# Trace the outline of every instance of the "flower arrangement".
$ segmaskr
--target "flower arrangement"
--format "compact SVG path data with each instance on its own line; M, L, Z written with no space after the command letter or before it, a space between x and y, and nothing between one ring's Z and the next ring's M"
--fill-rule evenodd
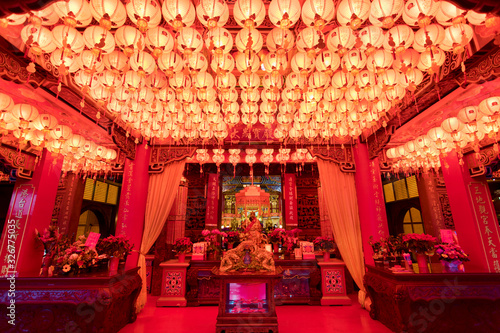
M436 253L439 257L440 260L451 262L458 260L463 262L469 261L469 257L463 250L460 246L452 243L443 243L435 245Z
M134 246L130 244L128 239L123 235L116 236L110 236L106 238L99 241L95 249L101 254L107 255L108 257L115 256L113 257L123 258L130 253Z
M228 243L234 243L239 241L240 240L240 236L239 232L235 231L228 231L227 234L226 239Z
M192 251L192 248L193 244L190 239L191 238L185 237L180 238L176 239L173 249L176 253L188 253Z
M334 242L333 238L327 237L322 237L320 236L315 238L313 242L315 249L316 249L323 252L332 252L335 250L336 246Z
M434 252L434 246L437 240L436 238L430 235L426 234L420 234L412 233L410 234L405 234L402 239L406 247L411 251L415 253L421 254L432 255Z
M218 251L221 245L219 241L218 242L218 237L222 235L222 234L218 229L214 229L211 231L207 229L206 229L202 231L203 241L207 242L208 246L207 247L207 253L213 253Z
M86 237L81 235L72 245L64 249L61 249L54 259L54 269L56 273L69 274L69 273L78 274L83 269L88 269L96 264L98 260L96 250L92 249L85 245Z
M286 232L284 229L280 228L275 228L275 229L271 231L268 235L268 239L269 239L271 243L276 244L280 243L284 238L286 234Z
M297 228L294 229L285 231L285 234L283 240L283 245L285 249L285 251L289 253L293 251L293 249L297 247L298 241L298 235L302 230L301 230Z

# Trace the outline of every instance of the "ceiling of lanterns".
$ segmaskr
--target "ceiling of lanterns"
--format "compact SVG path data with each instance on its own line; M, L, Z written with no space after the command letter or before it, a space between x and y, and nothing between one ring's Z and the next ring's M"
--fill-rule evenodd
M163 144L228 146L243 142L347 143L362 133L370 134L396 115L397 105L405 94L411 94L427 75L435 74L446 57L455 52L461 54L472 37L473 24L484 25L487 15L461 11L442 1L330 1L322 0L292 1L195 1L128 1L126 6L118 1L72 1L54 4L26 20L9 22L8 35L19 33L28 48L28 58L41 65L47 58L61 75L67 73L86 96L96 101L102 108L97 117L108 117L135 136L141 135L154 144ZM106 20L99 12L99 4L106 4L110 20ZM220 157L220 162L235 162L231 155ZM251 5L255 15L248 15L245 5ZM199 160L209 156L203 151L198 151ZM50 32L44 41L41 31ZM259 158L266 164L266 154Z

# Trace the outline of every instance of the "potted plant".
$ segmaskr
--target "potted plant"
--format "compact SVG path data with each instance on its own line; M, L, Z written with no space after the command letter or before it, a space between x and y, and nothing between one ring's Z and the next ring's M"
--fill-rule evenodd
M301 231L300 229L296 228L291 230L287 230L284 235L283 242L283 246L285 250L285 256L290 258L292 253L294 253L294 249L298 246L298 235Z
M373 252L373 256L374 262L376 267L383 267L384 265L384 261L387 256L387 249L386 242L384 238L382 238L378 241L374 241L373 236L370 236L369 244L372 248Z
M191 242L190 238L186 237L184 237L176 239L173 249L178 255L178 261L181 262L181 263L185 261L185 256L186 254L191 252L193 243Z
M232 249L235 243L239 241L240 240L239 233L238 231L231 231L227 232L227 237L224 238L227 240L228 245L228 249Z
M329 261L330 259L330 253L334 251L336 247L335 243L334 243L333 239L334 238L318 236L313 242L315 249L320 251L323 252L324 261Z
M403 235L403 240L404 244L410 251L416 255L420 274L421 273L430 273L427 265L428 257L434 253L434 246L437 240L436 238L430 235L426 234L420 234L412 233Z
M443 243L435 245L435 250L443 266L443 271L447 273L463 272L463 262L466 262L470 260L468 256L461 247L455 244L451 243Z
M405 244L402 238L402 234L395 236L391 235L386 241L388 252L387 250L388 255L389 265L391 267L398 265L404 264L403 260L403 253L407 251Z
M82 235L73 243L65 248L61 248L54 259L54 274L59 275L76 275L88 271L98 263L98 259L96 250L92 249L85 245L86 237Z
M215 260L221 244L218 240L219 235L221 235L221 233L218 229L214 229L211 231L207 229L206 229L202 231L203 241L207 242L207 260Z
M109 258L109 268L110 274L116 274L120 260L126 261L126 257L131 251L133 247L130 243L127 237L123 235L113 236L113 235L99 241L96 247L98 253L102 254Z
M268 238L269 240L273 245L273 252L278 254L279 250L279 245L283 240L286 234L285 230L281 228L275 228L268 234Z

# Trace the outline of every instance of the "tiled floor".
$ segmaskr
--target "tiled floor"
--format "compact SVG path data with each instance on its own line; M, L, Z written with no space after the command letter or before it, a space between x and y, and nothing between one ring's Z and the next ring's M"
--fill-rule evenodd
M352 306L276 306L280 333L317 333L330 332L341 333L345 332L354 333L360 332L367 333L387 333L392 332L379 322L371 319L367 311L362 309L356 301ZM147 305L139 315L135 323L127 325L119 333L167 332L172 333L214 333L218 308L214 306L189 307L185 308L161 307L155 307L157 297L149 297Z

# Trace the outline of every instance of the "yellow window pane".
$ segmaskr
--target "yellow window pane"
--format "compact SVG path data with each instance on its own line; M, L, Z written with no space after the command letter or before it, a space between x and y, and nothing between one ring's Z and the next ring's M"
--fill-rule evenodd
M415 208L411 208L410 210L411 216L412 221L415 222L422 222L421 214L419 210Z
M413 233L412 226L411 224L403 224L403 230L405 234Z
M419 223L415 224L413 224L414 233L423 234L424 232L423 224Z
M92 200L94 189L94 180L90 178L87 178L85 183L85 187L83 199L88 200Z
M118 186L110 185L109 185L107 197L106 203L115 205L117 204L118 194Z
M383 186L384 190L385 202L391 202L395 201L394 193L393 189L393 185L392 183L388 183Z
M405 179L400 179L402 180L395 181L394 184L394 188L395 192L396 200L401 200L406 199L408 198L408 194L406 186Z
M415 175L410 177L406 178L407 185L408 189L409 197L410 198L418 197L419 196L417 183Z
M107 183L99 182L96 183L96 184L94 196L94 201L101 202L106 202L106 198L108 185Z
M403 222L406 223L411 223L411 221L410 212L408 211L405 215Z

